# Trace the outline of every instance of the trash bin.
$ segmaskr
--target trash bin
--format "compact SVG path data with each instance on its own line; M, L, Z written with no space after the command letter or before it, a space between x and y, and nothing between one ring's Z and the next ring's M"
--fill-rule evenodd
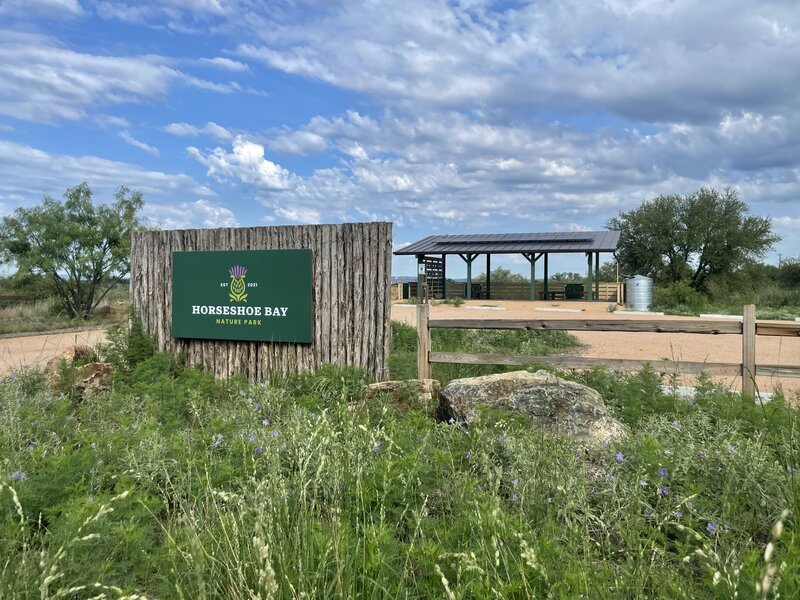
M579 283L566 283L565 286L565 299L570 300L578 300L584 298L584 285Z

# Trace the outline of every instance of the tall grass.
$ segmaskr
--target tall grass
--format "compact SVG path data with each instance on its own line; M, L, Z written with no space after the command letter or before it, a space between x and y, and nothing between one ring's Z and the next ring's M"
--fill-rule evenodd
M796 471L800 466L796 413L779 398L765 407L723 408L740 401L708 384L691 404L661 392L651 371L629 378L597 370L580 376L603 391L613 412L631 426L632 434L620 444L587 449L567 438L533 430L523 418L500 412L482 412L470 428L433 422L423 411L394 412L388 399L364 400L359 371L330 367L270 385L252 386L237 380L223 383L158 353L131 366L109 395L73 400L48 391L41 376L30 371L0 385L0 598L65 597L254 598L539 598L746 598L777 594L790 599L799 594ZM58 579L41 586L54 566Z

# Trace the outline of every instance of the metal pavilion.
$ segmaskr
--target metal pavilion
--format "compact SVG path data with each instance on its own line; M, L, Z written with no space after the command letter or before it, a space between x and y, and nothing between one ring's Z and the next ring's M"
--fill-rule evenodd
M577 232L513 233L461 235L436 235L427 237L393 253L397 255L416 255L418 264L417 295L421 297L424 284L444 297L446 293L446 256L455 254L465 261L467 269L466 298L473 298L472 273L472 264L481 255L486 255L486 283L485 298L491 298L491 255L496 254L521 254L530 262L530 299L535 300L536 263L542 258L543 264L543 286L542 299L554 299L556 295L548 289L548 259L550 254L583 253L587 258L587 284L584 291L585 300L599 298L599 253L615 253L620 235L620 231L588 231Z

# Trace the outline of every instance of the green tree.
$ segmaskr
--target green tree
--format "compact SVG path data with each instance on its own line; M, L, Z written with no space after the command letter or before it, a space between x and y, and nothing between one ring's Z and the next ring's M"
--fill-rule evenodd
M142 194L120 187L112 204L93 205L89 185L85 183L66 189L63 203L46 195L39 207L17 209L12 216L4 217L0 229L0 253L4 259L15 263L20 275L31 274L44 276L52 287L52 291L61 299L69 315L78 318L88 318L109 290L130 272L130 233L139 225L137 214L143 205Z
M491 283L529 283L529 279L523 275L515 273L512 273L510 269L502 267L497 267L491 271ZM485 283L486 279L486 273L481 273L472 279L474 283Z
M721 192L708 188L702 188L695 193L685 196L674 195L660 196L644 203L638 208L621 214L608 222L607 228L621 231L618 253L625 273L634 273L652 276L659 282L688 282L696 291L706 291L710 280L729 275L753 259L763 256L780 238L773 233L770 219L749 214L749 206L740 200L736 191L729 188Z

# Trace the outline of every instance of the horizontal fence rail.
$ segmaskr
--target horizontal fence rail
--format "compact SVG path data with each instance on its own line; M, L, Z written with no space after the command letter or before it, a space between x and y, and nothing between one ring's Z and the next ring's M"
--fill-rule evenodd
M800 323L756 322L754 305L745 306L742 321L679 319L616 320L610 319L575 320L541 319L520 320L504 319L429 319L429 304L419 304L417 310L418 360L419 378L430 378L431 363L522 365L539 363L567 369L587 369L599 364L621 370L636 370L649 363L658 372L694 374L731 375L742 378L742 394L755 396L755 375L777 377L800 377L800 366L785 365L755 364L755 346L756 336L800 337ZM621 359L605 359L569 356L537 356L431 351L430 331L435 328L524 330L535 331L574 331L670 333L719 335L742 335L742 363L691 361Z

